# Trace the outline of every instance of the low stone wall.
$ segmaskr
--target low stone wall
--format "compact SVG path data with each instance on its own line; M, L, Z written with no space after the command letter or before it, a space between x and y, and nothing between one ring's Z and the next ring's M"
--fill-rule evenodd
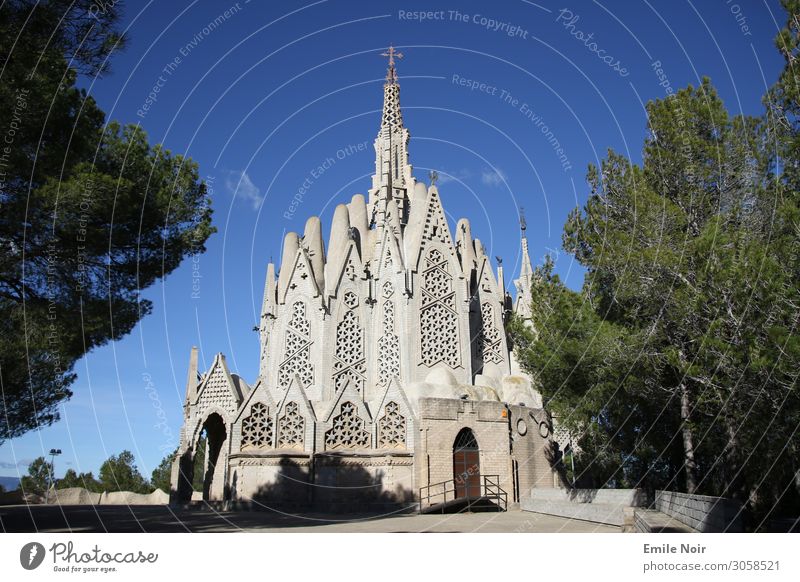
M545 489L533 488L530 493L530 499L546 501L569 501L575 503L588 503L621 505L629 507L637 507L645 505L647 501L646 493L639 489L565 489L559 488Z
M520 505L523 510L568 518L633 528L633 515L627 509L644 505L647 500L644 492L637 489L532 489L529 497L522 497Z
M69 505L96 505L100 503L101 494L89 492L85 488L77 487L72 488L51 490L46 497L46 503L50 504Z
M50 491L47 500L47 504L70 505L153 505L168 504L170 495L158 489L149 494L139 494L126 491L116 492L92 493L83 488L77 487Z
M743 532L742 507L740 503L725 498L666 491L656 491L655 502L653 508L675 519L696 531L717 533L722 532Z

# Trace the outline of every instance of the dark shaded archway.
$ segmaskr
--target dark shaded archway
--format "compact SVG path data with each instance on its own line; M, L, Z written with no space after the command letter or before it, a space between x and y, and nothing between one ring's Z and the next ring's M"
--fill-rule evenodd
M200 433L205 435L206 443L205 471L203 481L203 500L222 499L224 495L224 467L219 463L223 446L227 439L227 433L225 423L221 416L216 413L212 413L205 420Z
M477 441L471 429L463 428L456 437L453 447L453 471L455 486L455 493L457 498L466 497L481 497L479 448Z

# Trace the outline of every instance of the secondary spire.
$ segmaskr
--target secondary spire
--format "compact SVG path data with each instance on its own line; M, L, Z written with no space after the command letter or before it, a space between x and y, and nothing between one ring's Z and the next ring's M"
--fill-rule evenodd
M524 212L524 207L519 207L519 218L521 233L522 252L521 279L529 278L533 273L531 262L529 255L527 236L526 232L527 230L527 223Z

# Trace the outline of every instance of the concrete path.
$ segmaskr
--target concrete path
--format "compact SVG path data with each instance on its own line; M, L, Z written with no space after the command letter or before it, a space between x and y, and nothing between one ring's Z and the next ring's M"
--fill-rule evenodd
M440 515L355 516L335 515L291 515L274 512L219 512L208 509L200 510L175 510L167 506L29 506L19 505L0 507L0 529L5 532L232 532L240 531L267 532L381 533L386 532L444 532L521 533L593 532L612 533L622 531L617 527L516 510L506 512Z

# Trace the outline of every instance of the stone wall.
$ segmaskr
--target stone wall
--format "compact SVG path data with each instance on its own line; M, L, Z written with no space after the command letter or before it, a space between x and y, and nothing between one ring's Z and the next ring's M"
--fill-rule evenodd
M553 444L548 431L541 433L538 420L545 412L518 405L508 406L498 401L480 401L437 398L420 398L419 403L420 437L416 448L417 460L417 483L422 487L454 479L453 462L453 449L456 436L465 427L473 431L479 447L480 475L498 475L501 488L507 493L509 502L515 502L514 494L528 492L532 487L553 488L556 482L556 474L552 466Z
M633 515L628 509L645 505L647 500L644 492L638 489L583 489L535 488L530 491L529 496L523 497L521 504L523 510L575 519L620 526L628 525L633 526Z
M141 494L125 491L94 493L80 487L51 490L46 501L48 504L67 505L160 505L169 503L169 495L158 489L149 494Z
M481 475L499 475L500 485L510 496L513 490L508 419L508 410L503 403L492 401L479 401L433 398L421 398L419 402L420 434L418 449L418 482L420 487L454 479L453 464L453 447L457 435L465 427L472 430L479 446L479 470Z
M740 503L724 498L689 494L667 491L656 491L654 509L674 518L693 529L702 532L743 532L742 507Z
M277 454L270 451L262 454L248 453L239 453L231 455L230 468L230 499L237 501L251 501L269 507L278 506L282 507L308 505L311 501L310 482L311 478L311 455L300 452L293 454Z
M518 405L508 406L511 441L512 468L516 473L518 497L522 497L533 488L541 488L550 489L557 486L557 475L553 467L555 452L554 443L550 437L549 423L543 410L537 410Z
M286 510L309 508L323 508L327 511L340 512L377 511L382 509L404 507L415 503L413 476L413 455L405 450L391 453L362 451L308 454L270 451L259 454L243 453L231 455L231 500L248 504L256 508L279 508Z

